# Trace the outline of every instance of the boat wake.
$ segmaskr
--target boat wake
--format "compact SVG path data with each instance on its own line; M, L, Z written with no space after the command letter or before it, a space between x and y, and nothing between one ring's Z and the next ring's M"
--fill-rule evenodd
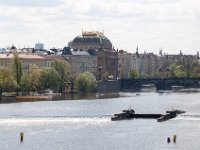
M59 116L44 116L46 117L38 116L39 117L35 116L30 117L31 116L27 117L6 117L0 118L0 126L3 125L34 125L51 124L71 124L75 123L80 124L99 124L103 123L110 122L110 118L108 117L77 117Z
M175 118L179 120L183 120L196 121L200 121L200 114L187 114L185 115L179 115Z

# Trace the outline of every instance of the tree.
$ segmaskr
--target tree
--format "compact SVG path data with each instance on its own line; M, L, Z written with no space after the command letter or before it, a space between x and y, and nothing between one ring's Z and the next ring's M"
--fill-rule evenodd
M22 65L19 57L15 52L13 55L12 68L14 79L16 80L17 86L16 91L16 95L18 95L19 89L20 84L23 73L22 75Z
M48 89L49 88L55 90L57 90L58 85L59 87L60 81L60 77L57 71L53 68L42 68L40 72L40 81L42 90Z
M195 66L192 71L192 76L195 77L200 77L200 66Z
M192 78L193 77L200 77L200 65L198 61L193 61L191 65L191 70L190 70Z
M186 70L185 72L184 66L180 65L178 65L175 70L174 73L175 71L175 76L178 77L186 77L187 75Z
M109 76L109 74L110 73L107 72L103 73L102 77L99 77L104 80L108 80ZM100 74L100 76L101 76L101 75Z
M2 92L3 93L5 89L15 88L16 87L16 83L13 78L11 70L8 68L4 68L0 67L0 96L2 96Z
M130 70L129 74L129 78L134 78L139 76L139 75L138 71L134 70Z
M39 87L40 83L40 73L39 69L37 65L32 64L30 65L29 66L29 70L28 75L30 79L31 86L31 90L33 91L37 91Z
M171 64L169 68L170 68L170 73L172 77L186 77L187 75L187 73L184 66L182 65L175 64Z
M39 87L40 83L40 74L39 69L37 65L31 64L30 66L29 64L28 72L23 74L21 79L20 86L20 90L24 91L24 92L28 93L32 91L37 91Z
M83 72L83 73L78 74L75 80L75 88L80 92L90 92L95 90L96 86L96 82L95 78L91 73L87 72Z
M27 95L32 89L32 86L30 78L28 74L23 74L21 81L20 88L22 91L26 92Z
M64 84L68 81L70 80L71 76L71 68L69 63L63 60L57 59L55 59L51 64L52 67L58 72L60 79L60 92L63 93L64 91Z
M171 77L175 77L175 71L177 64L174 63L169 66L170 75Z

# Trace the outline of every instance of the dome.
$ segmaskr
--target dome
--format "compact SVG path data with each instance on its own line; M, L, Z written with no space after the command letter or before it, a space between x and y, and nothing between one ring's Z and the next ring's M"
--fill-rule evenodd
M93 49L97 49L101 48L103 49L112 50L112 44L109 39L105 36L104 37L103 33L97 32L83 32L82 35L75 37L71 43L70 42L70 47L74 49L86 49L84 50Z

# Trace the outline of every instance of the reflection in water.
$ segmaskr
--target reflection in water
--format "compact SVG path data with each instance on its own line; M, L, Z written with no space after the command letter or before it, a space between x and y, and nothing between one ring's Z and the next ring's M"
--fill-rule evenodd
M87 100L94 99L98 99L113 98L117 98L124 95L120 95L120 93L107 93L103 94L97 93L85 93L83 94L71 94L55 95L51 95L49 99L23 99L25 98L21 99L17 99L14 97L2 97L0 101L0 103L9 103L26 102L42 101L59 100L74 100L89 99Z
M156 92L156 91L156 89L154 85L146 85L141 88L141 92L136 92L138 93L132 92L128 92L110 93L91 93L75 94L51 95L50 95L49 99L17 99L14 97L3 97L0 99L0 103L9 103L26 102L43 101L50 101L67 100L83 100L88 99L86 100L103 99L113 98L128 97L141 96L143 93ZM198 88L189 88L187 89L183 89L176 91L177 94L178 93L196 93L200 92L200 89ZM165 90L161 90L157 91L159 94L168 93L176 93L174 92L173 91Z

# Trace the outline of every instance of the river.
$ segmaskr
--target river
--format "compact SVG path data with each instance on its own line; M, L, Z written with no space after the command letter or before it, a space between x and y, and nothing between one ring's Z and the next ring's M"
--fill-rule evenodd
M143 92L138 94L134 93L119 93L118 96L111 96L107 98L103 95L97 95L102 98L93 98L78 100L41 101L35 102L27 102L0 104L0 145L2 150L86 150L166 150L170 149L179 150L200 150L200 93L188 93L168 92L164 93L148 92ZM153 119L136 119L120 121L111 121L110 118L114 113L120 113L123 109L127 109L130 105L137 113L165 113L165 111L173 108L187 111L187 112L174 119L164 122L158 122ZM167 143L167 137L171 138L175 133L177 136L177 143ZM23 143L20 142L19 133L24 131L24 139Z

